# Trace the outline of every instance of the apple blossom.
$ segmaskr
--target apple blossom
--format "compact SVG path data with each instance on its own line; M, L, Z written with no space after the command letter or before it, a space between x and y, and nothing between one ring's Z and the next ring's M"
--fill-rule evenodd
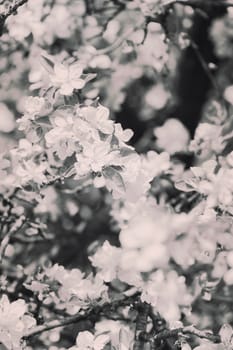
M82 89L85 85L85 80L80 77L83 73L83 67L78 63L74 63L70 65L66 65L61 63L55 63L54 65L53 72L50 76L50 81L52 86L58 88L61 95L69 96L73 94L74 89Z
M16 349L22 349L21 344L21 340L27 330L36 325L36 320L32 317L26 314L27 312L27 306L24 300L19 299L11 303L6 295L3 295L0 300L0 314L1 318L0 325L0 342L9 350L13 348Z

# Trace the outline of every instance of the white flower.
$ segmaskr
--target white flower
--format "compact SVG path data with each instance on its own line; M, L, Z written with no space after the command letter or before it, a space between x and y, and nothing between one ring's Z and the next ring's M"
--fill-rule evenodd
M232 207L233 193L232 189L233 183L233 169L226 168L222 167L217 170L218 165L215 160L210 160L203 163L201 167L191 167L191 172L187 172L184 177L184 182L178 183L176 185L177 188L184 191L188 191L193 190L205 195L207 199L206 203L209 208L213 208L218 205L223 208Z
M231 85L227 87L224 92L224 97L226 101L233 105L233 85Z
M138 215L132 218L129 223L127 227L122 230L120 234L120 240L123 246L129 248L133 249L138 248L142 249L144 247L153 244L154 242L159 243L164 242L167 238L169 231L167 224L168 217L161 211L156 210L156 207L151 210L142 212L140 216ZM158 217L160 218L159 223L158 222Z
M52 220L56 220L58 218L60 211L59 212L58 200L58 196L56 191L54 187L52 185L41 190L42 198L39 198L38 203L34 209L34 213L39 214L46 213L50 215L52 219Z
M167 248L165 243L169 236L171 231L171 227L167 222L171 223L171 217L158 206L145 204L143 208L141 208L140 212L135 212L133 217L129 221L128 225L123 228L120 233L120 241L123 248L121 263L122 269L126 265L128 269L132 269L135 271L144 272L151 271L153 268L166 266L169 258Z
M10 161L2 157L4 156L0 154L0 178L4 180L4 179L7 175L7 171L6 169L10 167L11 164Z
M89 306L92 302L96 303L99 299L101 302L108 301L107 287L104 283L102 278L97 275L94 277L90 275L84 279L84 274L78 269L67 270L62 266L56 264L50 268L46 269L44 274L45 279L45 283L50 284L55 281L59 282L60 287L57 292L57 297L54 295L50 295L54 302L62 309L66 308L66 311L70 314L74 314L78 312L81 308L85 308Z
M112 134L114 129L113 125L113 121L109 119L109 109L103 106L100 105L96 108L90 106L88 107L84 107L78 111L79 116L83 118L94 128L97 129L106 134Z
M148 178L150 175L150 181L155 177L166 171L170 168L171 164L170 163L170 157L168 153L167 152L163 152L159 154L157 152L153 151L148 151L146 155L142 158L142 167L144 171L148 173Z
M39 114L41 110L45 104L45 99L42 97L36 97L31 96L27 97L24 103L24 108L26 113L33 115Z
M74 14L72 13L73 7L68 6L68 3L64 4L55 3L53 7L50 9L50 13L49 14L45 19L44 23L45 27L49 29L47 33L47 37L44 37L44 41L48 44L51 44L55 38L56 37L64 39L71 37L72 33L75 28Z
M176 271L169 271L166 275L163 270L158 270L150 276L151 280L145 284L143 288L143 292L141 297L142 301L145 301L151 304L166 320L170 322L179 320L181 315L180 307L190 307L192 300L192 296L188 292L185 282L184 276L179 276Z
M97 187L101 187L105 185L105 180L103 177L103 170L108 166L115 165L119 165L120 158L119 157L119 150L111 150L110 145L107 141L101 141L95 140L97 141L91 143L89 142L83 142L82 147L83 145L83 152L76 155L77 161L75 164L76 174L77 172L76 178L78 179L83 176L93 173L98 173L94 180L94 185Z
M115 131L114 135L117 137L120 142L127 142L131 139L133 135L133 131L130 129L125 129L124 131L120 123L116 123L115 126Z
M130 350L134 339L134 333L130 328L130 327L118 321L108 320L103 320L101 321L96 323L95 327L97 335L108 331L111 342L111 345L114 349L119 350Z
M54 73L50 74L50 79L52 86L59 88L59 91L61 95L65 95L69 96L73 94L74 89L82 89L85 85L85 80L81 78L82 72L83 74L83 67L78 63L74 63L70 65L66 65L61 63L55 63L54 65L53 72Z
M200 123L197 128L195 132L195 136L194 138L190 143L189 149L197 154L202 156L203 157L209 156L212 152L216 153L220 153L223 149L224 146L223 137L221 137L222 131L222 126L220 125L216 125L208 123Z
M227 348L222 344L215 344L209 341L203 341L203 344L200 345L194 348L193 350L228 350L228 348Z
M79 333L76 339L76 346L73 347L68 350L102 350L109 341L110 341L109 336L108 334L100 334L96 336L91 333L92 332L86 331L84 331Z
M22 159L22 157L25 158L29 156L34 155L41 153L43 149L42 148L39 144L33 144L26 139L24 138L23 138L19 140L18 148L15 148L10 151L11 155L17 159L17 157Z
M108 241L105 241L103 245L90 259L90 262L91 260L93 266L97 267L101 270L99 273L99 275L105 282L109 282L116 278L118 269L121 252L121 249L110 245Z
M9 16L7 19L7 26L9 31L9 35L17 41L21 41L28 37L32 33L35 41L40 41L44 34L46 29L44 24L41 19L43 15L43 10L44 0L39 0L35 3L33 0L29 0L27 4L18 8L16 16Z
M192 350L191 346L185 341L181 342L181 350Z
M110 282L115 279L118 279L128 284L135 285L140 285L141 279L138 273L134 271L132 271L131 267L124 263L122 259L124 256L124 250L110 245L106 240L102 247L98 249L96 253L90 258L92 265L98 268L98 276L106 282Z
M166 121L163 126L159 127L158 127L154 130L154 134L157 138L156 142L158 146L166 151L171 154L178 152L186 151L189 140L189 134L187 130L179 120L171 118Z
M33 162L33 160L25 160L15 166L14 173L18 179L20 185L24 185L31 180L37 183L41 184L46 181L46 177L44 173L46 172L47 168L48 168L46 163L42 163L38 165Z
M89 65L92 69L93 68L107 69L111 67L111 61L109 57L110 56L104 55L97 55L90 61Z
M4 344L5 347L10 350L13 349L17 350L21 348L20 341L24 334L26 330L32 327L35 326L36 322L34 318L27 315L25 315L27 311L27 307L24 300L19 299L11 303L6 295L3 295L0 301L0 343Z
M58 111L52 115L50 119L51 123L53 127L45 134L45 138L47 147L52 149L59 157L59 158L63 160L67 157L72 155L76 148L76 144L75 143L76 139L75 134L73 129L74 125L74 119L72 113L65 113L62 111Z
M146 103L151 107L157 110L164 108L170 96L169 92L165 90L164 86L161 84L159 84L155 86L146 93L145 98Z
M9 109L5 103L1 102L0 105L0 132L8 133L12 132L15 128L16 125L14 116L10 109Z

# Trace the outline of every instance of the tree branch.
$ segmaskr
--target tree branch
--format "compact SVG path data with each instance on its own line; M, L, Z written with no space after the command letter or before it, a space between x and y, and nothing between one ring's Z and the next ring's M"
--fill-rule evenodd
M196 336L200 338L204 338L209 340L215 343L220 343L221 339L219 335L214 335L212 332L203 330L199 330L193 326L186 326L186 327L174 329L172 330L165 330L156 334L152 334L146 333L148 334L142 334L141 337L148 341L152 338L156 341L160 341L169 338L183 334Z
M48 321L41 325L39 325L31 329L24 335L24 340L31 337L42 333L49 330L84 321L90 321L95 322L100 316L105 314L109 316L109 312L116 310L119 307L128 306L137 302L138 298L138 293L133 296L127 297L121 299L106 303L101 306L96 306L90 309L84 314L78 314L61 319Z
M4 25L7 18L11 15L17 12L18 8L25 4L29 0L16 0L14 4L14 5L9 6L9 7L5 13L1 13L0 16L0 37L3 33Z
M149 312L150 308L150 305L144 302L144 303L138 305L138 313L136 321L135 340L133 350L142 350L144 347L145 340L140 337L140 334L144 332L146 332L147 322Z
M93 309L84 315L80 315L80 314L61 319L57 320L54 320L43 323L45 324L39 325L37 326L28 331L24 336L24 338L28 338L42 333L45 331L49 331L49 330L68 325L81 322L82 321L86 321L90 320Z
M5 20L7 18L11 15L15 13L18 9L20 7L29 1L27 0L18 0L18 1L16 0L14 4L14 5L9 6L9 7L5 13L1 14L2 18L3 16Z

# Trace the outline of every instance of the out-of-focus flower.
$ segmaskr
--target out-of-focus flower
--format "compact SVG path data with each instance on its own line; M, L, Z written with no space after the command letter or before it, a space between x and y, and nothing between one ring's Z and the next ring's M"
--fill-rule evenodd
M151 304L166 320L171 321L176 321L180 319L181 314L181 310L190 307L192 301L192 297L189 293L186 286L184 276L180 276L174 271L169 271L167 275L161 270L157 270L154 274L151 275L151 280L144 286L142 294L141 299Z
M224 145L224 140L222 136L222 126L208 123L200 123L196 129L194 138L190 143L189 149L194 152L199 156L203 158L205 158L213 153L219 154L223 150L225 143Z
M123 249L121 263L121 267L127 266L133 270L142 272L151 271L153 268L158 267L165 266L169 259L165 242L168 238L171 232L171 228L168 224L169 220L171 222L170 217L168 220L168 214L159 207L155 205L145 205L140 214L136 212L125 227L121 230L120 239Z
M122 259L124 255L124 251L123 249L112 246L106 241L101 248L99 248L95 254L90 258L92 265L97 268L98 272L98 276L106 282L110 282L114 280L114 279L118 279L131 285L139 286L141 283L141 279L137 271L133 271L127 264L122 263Z
M157 72L161 72L166 64L168 64L168 47L164 40L165 36L164 31L160 23L149 23L148 28L148 33L143 45L140 45L137 51L138 55L137 61L139 66L143 64L147 66L153 67Z
M187 150L187 146L190 138L188 131L179 120L171 118L166 121L163 125L163 126L155 128L154 133L157 139L156 142L158 146L166 151L171 154L178 152L182 152Z
M21 41L28 37L32 33L35 41L40 41L46 29L43 22L41 20L43 13L44 0L38 0L35 5L34 0L29 0L28 3L18 9L16 16L9 16L7 20L7 25L10 36L16 40Z
M221 58L228 58L232 57L233 52L232 43L233 32L232 29L232 18L230 14L230 12L229 11L226 15L220 18L214 20L210 29L210 35L212 39L214 44L214 48L217 56Z
M92 68L107 69L111 67L111 61L109 57L110 56L104 55L97 55L90 61L89 66Z
M69 2L63 3L65 4L59 3L55 3L51 9L49 14L48 14L43 22L44 26L47 31L45 37L44 35L43 41L51 45L53 41L57 38L66 39L70 37L73 33L75 29L75 25L76 25L78 21L75 17L76 13L76 9L75 6L70 6ZM81 4L80 0L76 2ZM76 15L82 15L82 12L79 14Z
M0 105L0 132L8 133L12 132L15 128L16 125L14 116L12 112L7 106L5 103L1 102Z
M90 257L90 261L91 261L93 266L98 267L100 270L99 275L104 281L109 282L113 280L117 277L119 267L119 263L121 254L121 249L116 247L111 246L106 240L103 245L101 249L97 249L99 250L93 255L95 256Z
M7 173L6 169L10 167L11 164L10 161L2 157L4 156L0 155L0 178L4 179L7 174Z
M51 218L55 221L58 217L60 212L57 201L58 200L58 196L55 190L52 186L50 186L46 188L41 190L42 198L40 198L37 205L34 209L35 214L49 214Z
M227 87L224 91L224 96L225 100L229 102L229 103L233 105L233 85L231 85Z
M159 84L153 87L146 93L145 98L146 103L151 107L157 110L164 108L170 96L169 92L166 90L162 84Z

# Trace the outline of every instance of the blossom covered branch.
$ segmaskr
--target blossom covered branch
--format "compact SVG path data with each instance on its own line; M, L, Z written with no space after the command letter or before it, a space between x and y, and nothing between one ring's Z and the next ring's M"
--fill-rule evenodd
M0 145L4 145L0 155L0 255L1 265L0 288L0 345L9 350L102 350L110 348L116 350L163 349L179 345L182 350L231 350L233 335L231 324L233 276L233 153L232 149L233 101L233 85L231 74L233 49L232 14L232 1L166 0L98 1L42 0L14 1L3 16L4 32L0 46L4 58L1 63ZM212 83L203 111L204 119L199 125L192 140L189 131L181 122L175 112L175 83L179 60L187 54L191 56L188 63L201 65L202 72ZM201 55L197 42L190 39L189 35L197 14L212 11L211 5L218 10L223 8L225 13L210 24L207 34L217 60L205 54ZM224 69L216 65L224 62Z

